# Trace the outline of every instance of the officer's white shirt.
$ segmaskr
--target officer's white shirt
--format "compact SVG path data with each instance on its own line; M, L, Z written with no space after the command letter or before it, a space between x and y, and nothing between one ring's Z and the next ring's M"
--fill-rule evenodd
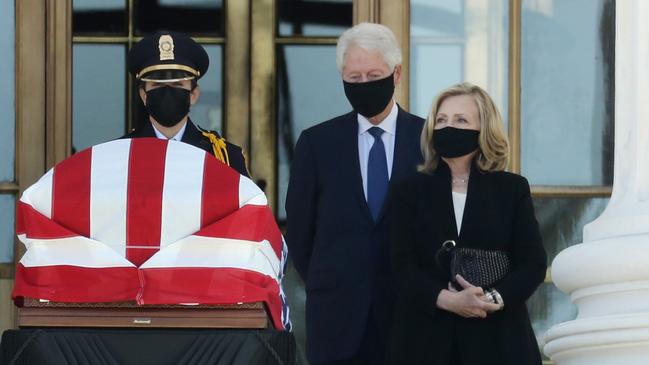
M177 141L181 141L185 131L187 125L186 121L183 126L172 138L168 138L163 134L152 124L155 134L158 139L162 139L167 140L167 139Z
M393 162L396 128L396 123L398 112L397 103L393 101L393 106L387 117L379 125L373 125L368 119L357 113L358 127L358 146L360 169L362 178L365 197L367 200L367 168L370 150L376 140L368 131L371 127L377 126L385 131L381 136L385 149L388 175L390 179Z

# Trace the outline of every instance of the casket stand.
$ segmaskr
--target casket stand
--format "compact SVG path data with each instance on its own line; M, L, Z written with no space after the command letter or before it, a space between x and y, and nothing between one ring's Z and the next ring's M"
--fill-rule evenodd
M291 332L273 330L263 303L255 303L231 305L154 305L140 306L133 302L97 303L59 303L25 298L23 305L19 310L19 330L9 330L3 334L0 355L0 364L151 364L295 364L295 343Z

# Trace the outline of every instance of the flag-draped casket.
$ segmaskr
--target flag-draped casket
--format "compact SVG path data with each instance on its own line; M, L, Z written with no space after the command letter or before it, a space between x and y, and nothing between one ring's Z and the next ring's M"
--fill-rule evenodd
M262 191L251 181L204 151L181 142L145 138L119 140L97 145L76 154L58 164L24 192L18 204L17 235L27 248L17 268L13 298L27 297L60 302L101 302L134 301L141 305L192 303L205 304L266 303L275 327L283 330L286 318L280 284L285 256L282 237Z

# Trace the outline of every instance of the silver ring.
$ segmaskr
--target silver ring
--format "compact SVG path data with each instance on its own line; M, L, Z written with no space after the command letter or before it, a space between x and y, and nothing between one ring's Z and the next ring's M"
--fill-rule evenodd
M447 250L451 250L452 248L456 247L456 242L453 240L447 240L443 242L442 247Z
M492 301L490 302L495 303L495 298L494 300L493 293L490 291L485 291L485 295L489 301Z

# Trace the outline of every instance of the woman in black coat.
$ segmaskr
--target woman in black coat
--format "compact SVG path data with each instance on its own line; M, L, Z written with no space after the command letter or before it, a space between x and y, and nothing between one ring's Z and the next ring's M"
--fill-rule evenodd
M503 171L507 165L509 148L503 129L501 116L488 94L479 87L465 83L447 89L438 96L422 132L421 146L425 161L416 177L398 187L393 195L394 215L392 234L392 262L399 289L399 295L390 347L390 361L395 364L475 365L480 364L514 365L541 364L541 358L525 303L544 279L546 268L546 255L535 216L528 181L521 176ZM506 251L511 261L510 269L504 277L487 288L477 287L460 276L452 278L448 269L435 255L446 240L454 240L459 247Z

